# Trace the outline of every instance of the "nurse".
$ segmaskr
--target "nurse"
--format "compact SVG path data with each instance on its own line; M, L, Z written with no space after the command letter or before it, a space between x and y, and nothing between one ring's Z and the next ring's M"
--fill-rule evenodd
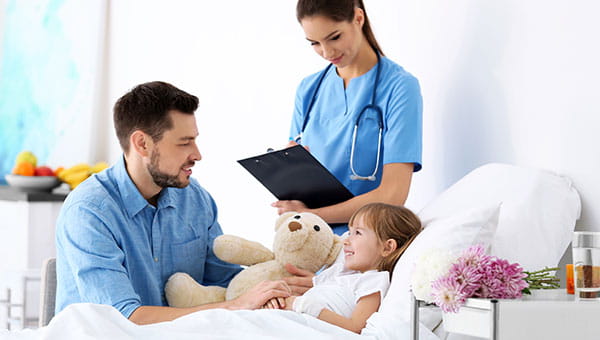
M297 90L289 145L302 144L342 183L354 194L355 198L333 205L309 210L301 200L278 201L272 204L280 214L289 211L312 211L329 223L336 225L333 231L340 235L347 230L347 223L354 212L367 203L380 202L396 205L403 205L407 197L413 172L421 170L422 136L422 99L417 79L397 64L385 56L374 36L362 0L299 0L297 4L297 18L303 29L307 40L318 55L330 62L328 67L303 79Z

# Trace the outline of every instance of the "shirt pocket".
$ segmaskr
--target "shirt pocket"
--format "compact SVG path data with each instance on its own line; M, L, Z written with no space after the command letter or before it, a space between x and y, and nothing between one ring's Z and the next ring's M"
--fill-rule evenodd
M188 274L194 278L198 282L202 284L204 273L207 249L206 239L202 238L197 238L190 241L180 243L172 244L171 249L173 264L173 272L183 272Z

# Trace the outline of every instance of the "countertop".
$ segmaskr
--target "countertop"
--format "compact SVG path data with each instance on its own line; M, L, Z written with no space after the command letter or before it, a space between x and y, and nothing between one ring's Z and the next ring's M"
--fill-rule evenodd
M0 200L9 201L16 201L39 202L63 202L69 192L62 187L57 188L51 192L22 191L11 187L7 185L0 185Z

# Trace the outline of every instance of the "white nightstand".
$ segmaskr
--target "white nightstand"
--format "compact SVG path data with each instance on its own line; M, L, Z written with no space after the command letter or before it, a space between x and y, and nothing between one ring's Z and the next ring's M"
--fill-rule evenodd
M458 313L450 313L444 314L443 326L445 331L495 340L521 340L542 339L546 340L559 339L570 339L585 340L600 339L600 301L574 301L574 295L567 295L565 289L536 291L533 296L527 296L522 299L468 299L466 304L462 307ZM421 301L417 301L413 295L412 324L412 339L417 340L419 335L415 332L417 321L419 317L419 307L425 304Z

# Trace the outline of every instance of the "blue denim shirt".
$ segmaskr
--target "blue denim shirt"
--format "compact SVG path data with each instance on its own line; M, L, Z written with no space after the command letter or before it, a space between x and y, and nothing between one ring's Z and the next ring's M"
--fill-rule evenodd
M112 167L86 180L68 195L57 221L56 239L57 251L57 284L56 313L73 303L84 302L112 305L127 318L138 307L147 305L158 306L167 306L164 291L165 282L174 272L186 272L202 285L217 285L225 287L241 267L217 259L212 250L213 239L223 233L217 221L217 208L211 196L192 178L187 188L166 188L160 193L156 207L149 204L139 192L126 171L124 158Z

